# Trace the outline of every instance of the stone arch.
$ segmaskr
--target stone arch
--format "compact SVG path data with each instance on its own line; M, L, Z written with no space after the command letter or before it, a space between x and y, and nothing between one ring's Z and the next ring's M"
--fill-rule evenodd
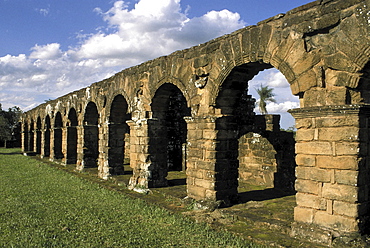
M63 137L63 125L62 114L58 111L55 116L54 119L54 159L63 159L64 157L62 149Z
M98 167L97 160L99 156L99 115L98 111L97 106L94 102L89 102L85 108L83 124L84 134L83 160L83 165L85 168L92 167Z
M190 101L190 97L189 94L187 90L186 91L187 87L180 79L170 76L167 76L162 79L158 81L158 83L154 85L153 89L150 90L150 99L153 99L159 88L161 88L162 85L167 84L171 84L177 87L182 93L186 100L189 105Z
M42 144L42 126L41 117L39 116L37 117L36 128L36 154L41 154Z
M148 124L149 132L149 153L155 169L152 173L152 179L154 187L167 185L167 181L166 178L168 170L185 170L184 156L183 148L187 138L187 127L184 118L186 116L190 116L190 111L185 97L181 91L176 85L168 83L164 83L157 90L152 100L151 107L153 118Z
M67 146L66 163L69 164L76 164L77 160L77 151L78 135L77 128L78 124L78 120L76 110L72 107L69 111L68 115L67 136Z
M216 111L215 124L215 154L214 158L216 178L215 183L215 195L216 199L223 199L227 205L238 200L238 183L242 174L240 170L241 166L248 167L248 163L252 163L252 159L246 156L246 149L252 147L248 144L251 133L260 134L260 139L265 139L273 151L268 155L272 156L269 167L274 167L268 176L266 184L270 186L287 186L291 192L294 179L294 153L289 153L290 159L288 165L283 165L280 158L287 158L278 147L280 142L276 142L275 137L282 138L284 136L280 131L279 121L266 120L275 116L255 116L254 109L254 104L255 100L248 94L248 85L250 80L261 71L274 67L270 64L265 64L261 62L255 62L235 66L219 87L217 96L214 103ZM289 145L294 148L294 142L291 137ZM258 164L254 164L262 169L259 171L263 174L262 167L262 163ZM285 177L288 183L283 182ZM289 171L290 175L286 175ZM280 177L279 181L276 177Z
M51 127L50 116L48 115L46 115L44 125L45 134L44 135L44 155L42 156L46 157L50 157L50 150L51 132Z
M111 175L123 174L124 170L123 166L126 153L128 151L129 127L126 122L132 118L128 112L129 107L127 101L123 95L120 94L115 96L110 106L109 124L108 128L109 132L108 148L109 147L108 153L108 157L109 171Z
M111 113L111 111L112 105L114 100L115 102L116 97L120 95L124 98L127 104L127 113L131 113L134 104L132 99L133 97L134 96L130 96L126 91L122 89L118 89L111 92L108 93L110 93L107 97L106 111L107 113Z
M360 70L361 75L361 79L360 77L357 87L358 88L353 89L354 92L358 92L359 96L357 96L358 100L356 100L360 103L370 103L370 90L368 86L370 83L370 59L363 67L361 71Z

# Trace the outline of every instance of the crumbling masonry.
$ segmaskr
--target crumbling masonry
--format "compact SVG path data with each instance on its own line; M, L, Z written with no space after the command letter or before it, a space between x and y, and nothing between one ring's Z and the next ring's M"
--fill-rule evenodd
M22 120L23 151L32 151L50 159L75 164L78 171L88 167L98 167L99 176L106 179L115 174L123 173L122 160L128 155L133 172L129 186L133 189L167 186L166 177L168 170L181 170L186 168L188 196L197 200L222 201L231 204L237 195L238 178L266 184L274 183L279 158L290 157L283 154L285 149L277 149L274 140L281 140L271 125L272 116L258 117L253 114L253 100L247 93L248 81L261 71L274 67L284 75L290 84L292 94L300 97L300 108L289 111L296 119L295 177L290 179L296 190L296 202L292 234L325 242L333 237L355 233L368 233L370 172L369 164L370 152L369 140L370 92L370 0L319 0L258 23L200 45L165 56L122 71L107 79L43 104L25 113ZM256 139L266 143L267 150L258 152L248 150ZM258 130L258 123L266 122L264 130ZM294 161L284 169L294 167ZM290 182L288 177L282 180Z

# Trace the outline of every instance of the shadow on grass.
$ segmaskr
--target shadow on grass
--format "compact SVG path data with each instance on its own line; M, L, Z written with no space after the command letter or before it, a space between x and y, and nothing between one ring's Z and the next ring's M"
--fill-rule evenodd
M260 190L256 190L244 192L238 194L239 198L239 203L241 204L246 203L250 201L262 201L269 200L286 197L287 196L295 195L295 192L286 192L278 189L272 188L267 188L269 189Z
M23 153L21 152L12 152L8 153L0 153L0 155L20 155Z
M168 180L168 185L171 186L175 186L186 185L186 178L181 178L183 179L174 179Z

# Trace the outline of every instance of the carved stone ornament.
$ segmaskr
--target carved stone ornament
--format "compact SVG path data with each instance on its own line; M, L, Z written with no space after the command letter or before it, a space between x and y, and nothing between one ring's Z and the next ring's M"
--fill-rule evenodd
M194 74L192 78L191 77L191 82L194 82L195 86L196 87L201 89L205 87L208 81L208 78L209 74L205 74L199 75Z

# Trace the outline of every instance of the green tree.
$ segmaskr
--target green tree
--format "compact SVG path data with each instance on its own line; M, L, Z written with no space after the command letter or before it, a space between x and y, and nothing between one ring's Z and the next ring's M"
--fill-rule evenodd
M267 102L276 102L274 98L275 94L271 91L273 91L273 88L269 88L269 86L264 86L261 84L259 88L256 88L256 90L260 98L258 104L260 110L262 114L267 114L267 110L266 108Z
M17 125L22 114L22 112L20 108L16 106L9 108L8 111L2 110L2 107L0 103L0 140L3 141L8 141L12 139L13 132Z

